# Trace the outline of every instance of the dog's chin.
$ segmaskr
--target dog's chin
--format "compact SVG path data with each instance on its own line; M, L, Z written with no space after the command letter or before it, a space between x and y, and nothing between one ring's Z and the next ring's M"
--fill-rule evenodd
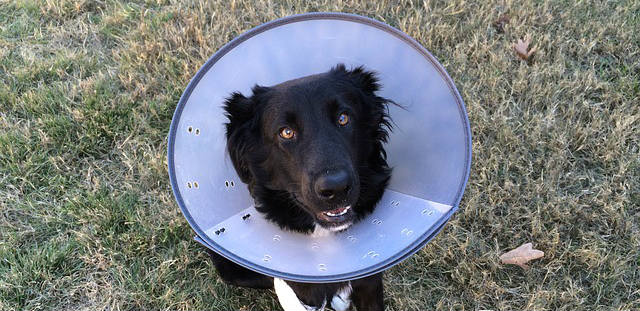
M347 221L349 222L339 223L340 224L334 223L327 223L317 222L317 226L318 225L324 229L329 231L332 232L340 232L345 230L352 226L353 222L351 221Z

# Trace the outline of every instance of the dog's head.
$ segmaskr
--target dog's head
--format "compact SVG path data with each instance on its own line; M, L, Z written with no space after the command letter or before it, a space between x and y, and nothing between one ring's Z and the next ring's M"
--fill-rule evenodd
M386 105L389 101L375 94L379 87L374 74L359 67L349 71L341 64L327 72L292 80L270 87L254 86L252 96L248 98L239 93L235 93L224 103L228 118L227 129L227 145L231 160L242 181L248 184L250 191L256 202L256 208L282 227L300 231L311 231L316 224L333 231L345 229L356 220L372 211L382 194L390 176L382 143L386 141L389 124Z

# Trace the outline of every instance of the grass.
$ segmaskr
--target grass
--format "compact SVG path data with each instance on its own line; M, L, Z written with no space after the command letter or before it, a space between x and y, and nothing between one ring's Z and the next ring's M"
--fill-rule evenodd
M444 231L418 254L387 272L385 299L388 310L640 310L640 1L368 1L181 1L61 0L29 1L0 1L0 310L161 310L258 310L279 309L273 292L238 289L221 283L175 203L169 188L166 164L166 138L172 113L185 86L206 59L225 43L246 30L277 17L311 11L345 11L379 19L411 35L433 53L450 73L466 102L472 127L474 156L470 180L459 211L447 225ZM499 264L498 254L531 240L546 256L532 263L530 271ZM510 45L528 33L539 50L530 64L517 59ZM505 13L511 16L504 33L498 33L492 23Z

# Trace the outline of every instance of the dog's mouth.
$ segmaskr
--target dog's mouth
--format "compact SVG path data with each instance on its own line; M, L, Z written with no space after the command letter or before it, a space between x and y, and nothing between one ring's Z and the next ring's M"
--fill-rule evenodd
M328 229L336 228L340 228L345 229L350 226L353 221L353 211L351 205L350 205L330 210L316 213L316 217L320 225Z
M332 231L340 231L350 227L354 220L354 212L351 204L346 206L320 212L310 213L310 214L315 216L315 219L318 224ZM310 209L294 194L291 195L297 203L305 207L305 210L309 211Z
M336 217L342 216L346 214L351 208L350 204L349 206L338 208L328 211L322 212L322 214L326 216L331 218Z

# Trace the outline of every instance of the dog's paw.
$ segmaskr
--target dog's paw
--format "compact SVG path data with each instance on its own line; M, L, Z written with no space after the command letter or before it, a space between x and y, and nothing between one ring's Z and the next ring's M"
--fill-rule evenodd
M349 282L349 285L343 288L336 293L333 297L331 301L331 305L334 310L339 311L344 311L348 309L351 303L350 297L352 290L351 284Z

